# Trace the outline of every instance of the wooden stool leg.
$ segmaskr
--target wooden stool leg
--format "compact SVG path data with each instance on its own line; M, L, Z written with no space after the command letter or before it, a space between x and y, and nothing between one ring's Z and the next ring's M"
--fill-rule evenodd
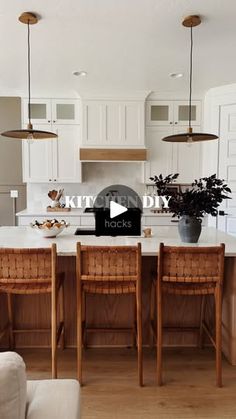
M57 303L56 290L54 293L52 290L51 299L51 348L52 368L52 378L57 378Z
M222 387L222 290L220 286L217 286L215 293L215 313L216 333L216 337L215 341L216 345L216 383L218 387Z
M9 346L11 350L14 349L15 345L14 339L13 326L13 313L12 300L12 296L11 294L7 294L7 306L8 310L9 328Z
M61 286L60 293L60 306L59 304L60 310L60 322L63 324L61 334L61 349L64 350L65 346L65 306L64 285L64 281Z
M152 280L151 284L150 293L150 310L149 329L149 333L150 341L149 339L150 348L153 348L154 338L154 329L153 331L154 324L154 320L155 302L155 286Z
M206 297L204 294L202 297L201 295L201 299L200 316L200 320L199 337L199 346L202 350L203 346L203 335L204 333L203 324L205 316L205 309L206 301Z
M137 317L137 338L138 358L138 367L139 385L143 387L143 365L142 344L142 314L141 293L141 285L138 280L138 282L136 292L136 297Z
M86 294L83 290L82 297L82 336L83 346L86 350L87 346L87 339L86 322Z
M137 349L137 311L136 296L134 296L133 304L134 312L133 329L133 348Z
M162 297L161 286L158 286L157 289L157 382L160 387L162 384Z
M82 288L77 285L77 366L78 380L82 386L82 294L81 289Z

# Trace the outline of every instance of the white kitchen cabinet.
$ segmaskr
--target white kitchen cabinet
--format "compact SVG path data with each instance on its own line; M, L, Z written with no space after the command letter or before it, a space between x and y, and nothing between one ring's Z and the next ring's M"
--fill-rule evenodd
M149 100L146 105L146 140L149 156L147 163L145 163L145 183L150 182L149 177L154 175L174 173L179 173L178 183L190 183L195 179L201 177L201 168L202 148L201 143L194 143L194 144L163 142L161 138L178 133L186 132L188 127L189 111L188 101L176 100ZM192 115L191 122L195 132L200 131L201 121L201 101L192 101Z
M57 133L58 138L45 140L23 141L23 182L40 183L52 182L71 183L76 183L81 182L81 163L79 160L80 134L80 125L60 125L56 126L34 125L34 128L45 130L50 130Z
M145 116L144 101L98 100L83 100L83 124L82 145L85 147L115 147L130 148L145 147L145 135L144 124Z
M32 142L23 141L23 181L34 183L56 182L73 183L81 182L81 164L79 160L79 150L81 143L80 110L80 101L77 99L31 99L31 120L35 129L50 131L57 133L58 139L36 140ZM23 115L24 127L26 127L28 122L28 100L23 98Z
M80 101L77 99L31 99L31 118L32 124L46 124L50 125L53 124L57 125L74 124L80 124L80 107ZM28 124L28 99L23 99L23 118L24 124Z
M161 127L147 127L146 132L146 141L148 152L148 159L145 163L145 184L150 182L150 176L158 175L161 173L165 176L171 173L179 173L178 183L192 183L193 180L201 176L202 147L201 143L194 143L190 145L186 143L174 143L161 141L163 137L186 131L186 126L176 127L165 126ZM200 131L200 126L195 129Z
M53 168L53 181L65 183L74 183L81 182L81 163L79 159L80 135L80 126L76 125L58 125L55 130L58 136L57 140L52 140L52 156L53 160L52 164Z
M174 125L183 126L188 126L189 124L189 106L188 102L184 101L174 101L173 105ZM201 125L201 101L192 101L191 112L191 122L192 126L197 126Z
M23 181L26 182L45 183L53 180L52 151L53 147L52 143L56 139L48 139L46 140L36 140L31 142L26 140L22 141L22 147L23 169ZM43 130L48 130L48 125L41 125L34 128L37 128Z
M80 217L76 216L70 216L66 215L69 213L65 212L61 215L58 215L58 213L47 212L44 216L33 215L25 216L17 216L17 225L22 226L28 226L33 222L36 220L39 222L43 222L47 219L51 219L64 220L72 226L79 226L80 224Z
M83 119L82 128L82 146L88 146L101 144L105 140L103 139L104 131L104 120L105 106L102 101L98 101L92 100L94 101L83 101L82 110Z
M181 183L192 183L196 179L201 178L201 172L202 150L202 145L200 141L195 143L191 144L184 143L174 144L173 157L173 171L179 173L178 182Z
M83 227L94 227L95 229L95 217L93 213L92 215L88 216L81 216L80 225Z
M173 131L171 127L165 126L163 127L147 127L146 132L146 146L148 151L148 155L147 162L144 163L145 167L145 183L150 183L150 176L159 175L161 172L163 175L167 175L173 171L173 143L166 143L162 141L162 138L167 135L171 135Z
M55 218L59 220L64 220L72 226L80 227L85 229L86 228L95 228L95 218L93 214L89 215L83 215L85 214L79 215L75 214L72 209L72 211L68 212L59 212L61 213L53 212L45 212L45 214L44 215L40 215L36 212L29 215L24 215L20 213L17 216L17 225L24 226L29 226L31 222L37 220L38 222L42 222L46 220L47 219L51 219Z
M146 124L149 126L187 126L189 118L189 106L187 101L172 100L166 101L162 100L158 101L147 101L146 110ZM192 101L192 109L191 122L193 126L201 125L201 101Z
M144 226L147 227L163 226L167 226L176 227L178 226L179 219L177 217L173 217L172 214L167 214L161 213L157 214L147 215L144 213L142 217L142 229ZM207 224L207 218L205 215L202 220L202 226L206 226Z
M162 126L173 125L174 116L173 113L173 101L147 101L146 108L146 124L152 126L158 126L158 125Z
M146 216L148 215L143 215L142 218L142 227L147 226L145 227L164 226L175 226L178 224L175 222L179 220L175 218L174 220L172 217L172 215L166 214L155 214L157 215Z

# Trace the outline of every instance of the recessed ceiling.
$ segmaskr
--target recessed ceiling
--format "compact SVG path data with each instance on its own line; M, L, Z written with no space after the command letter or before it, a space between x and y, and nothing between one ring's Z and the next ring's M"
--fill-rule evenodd
M236 82L236 62L234 55L236 44L236 27L235 23L236 1L232 0L101 0L28 0L21 2L17 0L10 0L0 3L0 36L1 42L0 95L27 95L26 70L26 27L18 22L18 16L24 11L37 12L42 18L37 25L32 27L32 96L69 96L88 90L110 91L115 90L146 90L162 92L187 92L188 86L189 44L189 30L181 25L182 18L190 14L199 14L203 17L202 24L194 29L194 94L202 93L212 87ZM82 69L88 73L87 77L76 77L72 74L75 69ZM184 77L172 80L169 75L176 72L183 73Z

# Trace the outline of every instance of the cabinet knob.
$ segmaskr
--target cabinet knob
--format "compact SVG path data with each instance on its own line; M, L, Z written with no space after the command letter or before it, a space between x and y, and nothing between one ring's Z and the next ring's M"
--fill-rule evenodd
M218 214L221 216L222 216L231 215L222 210L221 211L220 209Z
M55 121L57 120L53 120L53 123L57 122Z
M48 120L48 124L49 123L52 121Z
M171 122L170 120L170 124L173 124L172 120Z
M54 179L54 181L57 181L57 179Z
M175 122L175 125L179 124L177 123L179 122Z
M49 181L52 181L52 179L49 179Z

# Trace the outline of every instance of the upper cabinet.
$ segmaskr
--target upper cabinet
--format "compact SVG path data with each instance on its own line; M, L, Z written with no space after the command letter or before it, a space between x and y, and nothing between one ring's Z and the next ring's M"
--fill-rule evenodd
M70 124L80 124L81 122L80 101L75 99L76 100L64 99L32 99L30 108L31 110L31 119L33 124L50 124L61 125ZM28 99L23 100L23 119L25 124L29 123L28 122Z
M129 101L113 100L83 100L83 106L82 143L83 147L128 148L140 148L145 147L145 104L144 100Z
M188 125L189 115L189 106L187 101L179 101L148 101L146 109L146 124L149 126L183 126ZM193 126L201 125L201 101L192 101L191 114L191 122Z
M187 131L189 116L189 107L187 101L173 100L148 100L146 106L146 140L149 156L148 162L145 165L145 182L150 182L150 176L162 174L166 175L170 173L179 173L178 182L187 184L192 183L194 179L201 177L202 147L201 143L194 143L190 145L186 143L179 143L163 142L162 139L167 136ZM192 125L195 131L200 131L201 127L201 101L192 101L191 117Z
M29 141L25 140L22 142L23 146L23 181L33 183L47 183L51 182L72 183L77 183L81 182L81 163L79 159L79 151L81 143L81 127L78 123L80 120L80 104L79 100L38 99L33 99L31 106L32 123L35 129L55 132L59 137L51 139ZM23 100L23 126L26 127L28 120L28 100Z
M161 173L165 176L171 173L179 173L178 182L180 183L189 184L201 176L202 148L201 142L197 142L192 144L166 142L162 141L163 138L170 135L177 134L184 131L179 127L166 127L147 127L146 134L146 141L148 152L148 160L145 164L145 169L144 174L146 183L150 183L150 176L158 175Z

